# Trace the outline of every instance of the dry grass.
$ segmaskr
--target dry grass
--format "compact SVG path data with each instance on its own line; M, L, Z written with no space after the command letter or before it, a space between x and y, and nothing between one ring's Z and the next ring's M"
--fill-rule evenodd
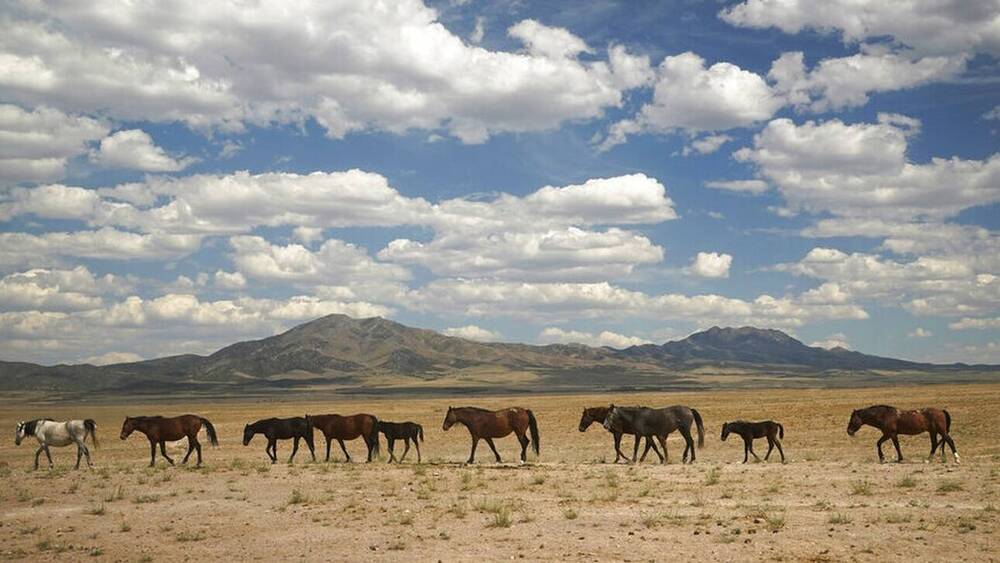
M0 440L0 492L0 559L150 561L244 559L318 560L330 556L330 546L337 545L337 558L404 560L652 560L663 559L667 543L671 559L802 561L883 560L896 554L917 554L918 560L990 559L1000 523L1000 446L990 430L1000 424L1000 385L844 390L768 391L766 402L756 392L681 393L632 395L481 397L460 402L495 408L515 404L533 408L542 433L542 457L529 456L529 464L492 464L492 453L481 442L476 466L463 466L471 445L464 427L442 432L440 422L451 399L333 400L328 402L228 401L106 405L0 403L0 429L39 413L57 418L84 414L97 419L102 445L94 453L95 469L73 471L74 451L53 448L56 470L30 471L33 450ZM424 464L365 463L362 443L348 442L355 463L311 463L301 450L294 465L268 463L259 436L246 448L239 443L243 423L265 416L299 416L307 412L371 412L390 420L414 420L425 425ZM693 467L680 465L681 440L670 438L671 464L612 465L611 437L597 425L584 434L577 431L580 408L611 401L627 404L688 404L698 408L711 432ZM963 455L964 464L923 463L927 436L900 438L908 463L879 465L873 450L879 433L866 428L851 439L842 431L851 409L877 401L904 407L947 406L954 419L953 435ZM204 468L158 466L147 470L148 446L142 438L112 439L125 414L168 414L194 411L214 421L223 446L204 449ZM774 418L785 424L787 464L742 464L740 448L718 442L717 423L738 418ZM519 449L513 438L496 440L504 459L513 461ZM282 463L290 453L290 442L278 443Z

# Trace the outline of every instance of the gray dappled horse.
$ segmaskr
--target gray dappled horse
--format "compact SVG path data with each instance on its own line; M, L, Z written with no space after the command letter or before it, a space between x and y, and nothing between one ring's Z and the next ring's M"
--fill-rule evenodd
M97 447L96 424L93 419L73 420L62 422L44 418L27 421L21 421L16 424L15 442L18 446L26 437L33 437L37 439L40 445L35 455L34 469L38 470L39 458L40 454L44 451L48 459L50 468L54 465L49 450L49 446L63 447L73 444L77 444L78 452L75 468L79 468L81 457L86 456L88 466L92 466L90 452L85 442L87 435L91 437L94 446Z

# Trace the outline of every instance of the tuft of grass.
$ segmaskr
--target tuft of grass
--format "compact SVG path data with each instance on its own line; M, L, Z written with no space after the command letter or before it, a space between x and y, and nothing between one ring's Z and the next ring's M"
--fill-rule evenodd
M104 502L112 502L124 499L124 491L121 485L118 485L115 490L104 497Z
M150 495L142 494L137 496L133 498L133 504L145 504L158 502L160 499L159 495L154 494Z
M578 514L574 509L570 508L569 508L564 511L563 515L564 515L565 519L570 520L574 520L578 518Z
M873 491L873 485L868 479L851 482L850 486L851 494L855 496L870 496Z
M204 540L206 537L204 533L200 531L189 532L187 531L183 531L176 534L175 539L178 542L198 542Z
M131 525L126 521L122 521L119 526L119 531L123 533L128 532L132 529Z
M900 488L912 488L916 487L917 483L915 479L911 476L905 476L900 479L896 482L896 486Z
M290 497L287 503L289 505L294 505L307 504L309 500L307 496L298 489L296 488L291 491Z
M85 511L86 514L94 516L103 516L106 512L105 504L101 503L103 504L93 506L89 508Z
M955 492L962 491L964 488L961 482L956 480L944 480L939 483L937 488L937 492L944 493Z
M531 480L531 484L536 486L545 484L546 479L546 475L538 473L540 474L534 474Z
M459 519L464 519L467 513L466 503L456 503L452 504L448 511L450 513Z
M842 525L850 524L853 520L849 515L842 513L838 512L829 516L828 522L829 524Z
M104 553L102 548L98 547L93 547L87 551L87 555L93 557L99 557L103 555Z
M513 523L511 509L505 505L495 512L493 520L488 526L492 528L509 528Z
M399 517L398 522L400 524L406 526L412 525L414 518L413 513L405 512Z
M19 489L16 494L16 498L18 502L25 502L30 501L33 497L29 490L23 489Z
M785 527L786 521L785 517L783 513L773 512L775 513L769 513L765 516L764 520L769 530L774 533L779 531Z
M908 523L913 519L910 515L901 513L887 513L883 518L886 523L891 524L895 524Z
M705 486L712 486L718 484L720 479L720 470L716 467L712 467L707 473L704 482Z

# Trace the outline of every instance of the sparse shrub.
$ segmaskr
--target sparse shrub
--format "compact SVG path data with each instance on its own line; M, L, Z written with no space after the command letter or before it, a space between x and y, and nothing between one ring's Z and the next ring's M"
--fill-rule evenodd
M849 515L839 512L831 515L828 520L828 523L838 525L842 525L851 524L852 520Z
M176 534L175 539L179 542L196 542L201 541L205 539L205 534L200 531L189 532L187 531L183 531Z
M513 523L511 511L508 506L504 505L499 510L494 513L494 518L488 527L499 528L509 528Z
M565 519L569 520L573 520L577 519L578 515L578 514L574 509L570 508L569 508L564 511L563 515L564 515Z
M151 494L149 495L145 494L137 495L133 500L133 504L141 504L154 503L159 501L160 499L159 495Z
M917 483L915 479L911 476L905 476L900 479L896 482L896 486L900 488L914 488Z
M956 480L945 480L938 483L937 491L943 493L963 491L963 486L961 482Z
M101 503L103 504L92 506L86 510L86 514L94 516L103 516L106 512L105 504Z
M783 513L768 513L764 519L770 532L776 532L784 528L786 523L785 517Z
M706 475L704 482L705 486L711 486L715 485L719 483L720 475L720 470L716 467L712 467L714 468L709 469Z
M851 494L857 496L870 496L872 493L873 487L871 482L866 479L852 482L850 486Z
M289 505L294 505L307 504L309 499L306 495L299 490L300 489L294 488L291 493L289 499L287 503Z

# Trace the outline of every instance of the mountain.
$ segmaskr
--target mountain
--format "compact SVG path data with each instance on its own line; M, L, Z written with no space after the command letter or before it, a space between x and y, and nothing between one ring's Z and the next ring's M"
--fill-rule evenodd
M180 392L215 394L268 394L277 389L306 391L331 390L344 393L421 391L427 392L514 391L518 390L557 391L621 389L701 388L728 385L858 385L882 381L892 373L892 382L940 380L975 381L996 377L998 366L933 365L867 355L837 347L831 350L808 346L780 331L748 327L711 329L660 345L649 344L622 349L598 348L577 344L538 346L520 344L475 342L401 324L381 318L356 319L342 315L330 315L298 326L276 336L233 344L207 356L185 355L107 366L79 365L42 366L20 362L0 362L0 389L9 390L91 393L98 391L125 394L169 394Z

